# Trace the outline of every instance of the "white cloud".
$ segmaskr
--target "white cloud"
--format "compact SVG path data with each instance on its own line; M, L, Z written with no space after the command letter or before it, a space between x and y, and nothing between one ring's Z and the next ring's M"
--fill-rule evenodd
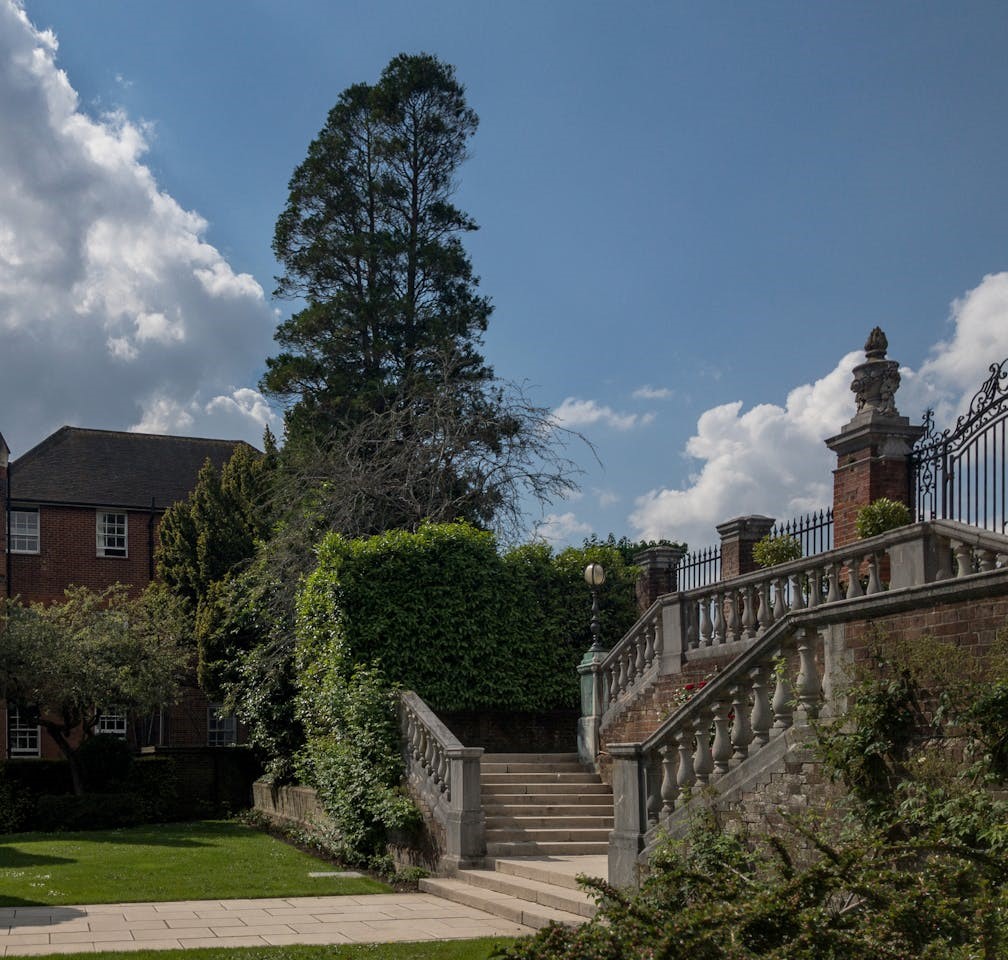
M684 452L698 462L698 470L682 488L654 489L638 498L629 520L637 536L648 539L663 537L686 540L695 547L716 541L715 525L740 514L765 514L784 520L831 503L834 457L824 443L856 412L850 387L852 366L865 360L861 350L845 355L833 370L815 382L793 388L783 407L767 403L744 411L741 402L728 403L703 412ZM948 424L966 405L988 373L988 365L1008 357L1008 272L988 275L978 286L952 303L949 321L952 328L949 338L935 345L918 371L901 367L902 385L895 399L901 412L917 424L925 407L936 407L938 425Z
M275 319L258 282L249 274L236 272L206 237L208 223L198 212L186 210L157 183L144 159L152 133L151 125L132 120L121 109L94 116L83 110L69 78L56 64L57 41L51 32L37 30L17 2L0 0L0 257L0 354L4 359L0 390L0 410L17 411L0 425L17 455L63 423L206 434L227 426L230 436L258 441L267 413L233 386L252 383L271 345ZM227 409L215 401L222 397L233 401Z
M632 395L634 398L654 400L663 399L668 399L674 396L674 391L669 388L658 388L647 385L643 385L634 391Z
M600 508L605 508L619 502L621 499L620 495L610 490L594 490L598 500L598 504Z
M532 535L532 539L542 540L554 546L569 544L574 539L582 539L593 531L591 526L585 522L579 521L573 511L562 514L550 513L535 525Z
M553 412L554 419L562 426L568 428L577 428L601 423L619 431L625 431L649 424L654 420L654 413L646 413L642 415L631 413L618 413L608 406L600 404L593 400L580 400L569 396Z

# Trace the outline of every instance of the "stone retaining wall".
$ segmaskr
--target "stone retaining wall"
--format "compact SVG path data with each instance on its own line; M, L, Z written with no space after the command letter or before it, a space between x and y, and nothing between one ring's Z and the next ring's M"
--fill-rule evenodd
M314 825L332 827L331 822L323 810L314 789L302 786L277 786L266 780L258 780L253 783L253 805L256 810L275 820L300 826L310 826Z

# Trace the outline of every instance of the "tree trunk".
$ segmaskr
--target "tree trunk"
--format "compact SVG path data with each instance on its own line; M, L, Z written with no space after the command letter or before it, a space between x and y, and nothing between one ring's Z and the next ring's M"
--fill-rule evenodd
M75 750L70 745L62 726L55 724L48 723L43 720L42 724L55 742L69 765L70 769L74 794L80 797L83 793L83 778L79 760Z

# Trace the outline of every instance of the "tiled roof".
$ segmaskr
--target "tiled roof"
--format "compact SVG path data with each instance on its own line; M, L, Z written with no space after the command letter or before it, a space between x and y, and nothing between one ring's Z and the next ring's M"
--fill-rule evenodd
M162 509L187 496L195 485L198 472L208 457L219 469L242 441L232 441L97 430L64 426L13 462L10 469L10 496L15 501L149 508L153 499L157 508Z

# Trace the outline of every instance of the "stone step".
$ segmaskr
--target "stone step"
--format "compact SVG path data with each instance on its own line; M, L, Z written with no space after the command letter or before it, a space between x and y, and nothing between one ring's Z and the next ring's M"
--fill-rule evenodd
M596 776L595 781L574 784L563 782L523 782L481 783L481 792L483 796L504 796L530 794L534 795L555 794L562 794L575 796L584 795L595 795L604 794L611 797L611 787L599 781Z
M572 890L580 890L581 888L576 878L579 873L604 879L608 876L607 855L597 856L571 856L563 857L555 855L548 858L536 857L522 857L514 858L500 857L486 860L486 867L498 873L566 888Z
M607 794L590 795L583 797L572 797L569 802L558 802L558 796L562 800L564 795L526 795L517 795L523 799L528 798L529 802L517 803L507 802L510 798L498 797L492 802L485 802L483 806L486 816L524 816L531 809L535 809L536 813L543 816L604 816L611 815L612 798Z
M603 828L611 831L613 824L613 815L582 815L548 816L535 807L535 815L531 815L533 808L528 808L520 815L505 816L485 814L486 829L513 829L526 830L530 829L589 828Z
M424 878L419 881L419 889L457 903L469 906L535 929L541 929L553 922L569 926L577 926L586 919L581 915L557 909L524 899L520 899L495 890L479 888L459 879L449 878Z
M556 772L573 773L585 773L585 767L578 762L548 763L550 764L527 762L488 762L483 760L480 767L481 777L491 774L546 773Z
M608 841L579 841L575 842L557 841L522 841L500 842L487 842L487 856L493 858L537 857L545 855L568 856L605 856L608 852Z
M513 762L524 763L579 763L579 757L577 753L559 753L555 754L543 753L485 753L480 760L484 763L488 762L495 763L509 763Z
M572 784L591 783L597 781L597 774L582 770L566 772L547 771L537 767L538 772L510 773L481 773L480 780L482 785L500 785L514 783L536 784L541 783L559 783Z
M591 897L579 889L490 870L466 870L459 871L455 878L478 888L493 890L521 900L529 901L589 919L595 915L597 905Z
M607 842L611 830L607 827L585 828L532 828L528 829L500 828L488 828L486 830L486 844L506 842L591 842L598 841Z

